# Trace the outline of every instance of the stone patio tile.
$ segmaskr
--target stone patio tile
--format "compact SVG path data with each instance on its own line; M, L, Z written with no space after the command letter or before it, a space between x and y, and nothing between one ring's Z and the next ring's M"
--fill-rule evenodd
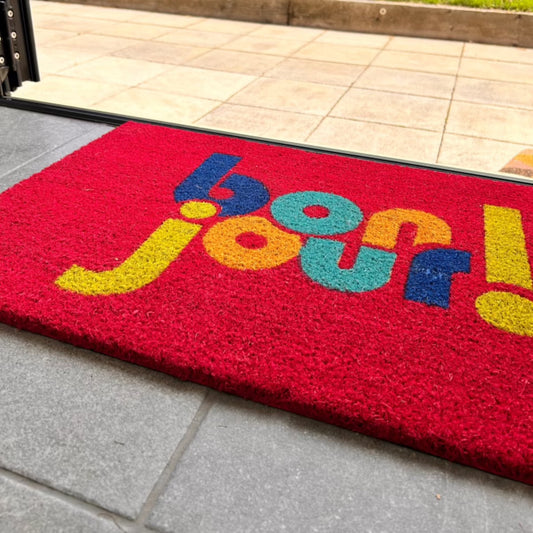
M474 170L491 173L498 172L507 163L522 150L532 147L530 145L509 143L458 135L448 133L444 135L440 153L438 163L454 167Z
M439 74L434 74L421 72L375 67L371 66L357 80L354 86L357 87L390 91L422 96L445 98L450 98L453 90L455 80L454 76Z
M6 469L129 518L137 515L181 439L185 434L204 397L204 389L180 382L168 376L38 336L0 325L0 405L10 407L2 412L2 438L0 442L0 466Z
M97 28L92 32L96 34L118 37L142 40L151 40L171 32L175 30L164 26L141 23L121 22L119 23L114 23Z
M195 46L213 48L221 46L237 37L233 34L215 32L211 32L188 29L179 29L177 30L173 30L156 39L158 41L188 46Z
M294 40L302 42L310 41L322 34L324 30L320 29L270 24L263 24L249 35L257 38L277 40L279 39L288 40Z
M139 17L139 11L135 10L107 7L83 4L68 4L68 10L66 10L65 4L61 2L39 2L39 10L43 10L50 13L70 14L88 18L94 18L102 20L124 21L133 20ZM32 9L38 2L33 2ZM44 8L42 4L48 4Z
M175 28L184 28L203 21L205 18L191 16L163 13L144 11L135 11L136 15L134 18L127 20L132 21L138 21L139 19L147 24L165 26Z
M271 532L275 531L316 532L400 531L411 532L448 531L480 531L488 524L492 531L525 531L533 529L532 493L529 487L380 441L272 409L231 398L223 398L212 407L192 444L181 459L167 488L157 503L148 524L163 531L215 533Z
M137 88L132 88L115 96L103 100L93 105L92 109L125 115L181 124L190 124L221 104L219 101L205 99L188 96L162 93L157 91Z
M36 46L39 47L67 40L77 36L76 32L67 31L63 30L54 30L50 29L36 28L35 31L35 36Z
M516 109L459 102L453 102L449 114L446 133L453 133L521 144L533 145L533 111L520 110Z
M91 53L97 53L100 55L108 54L127 47L131 46L140 42L136 40L116 37L90 34L84 34L68 39L62 40L58 43L61 48L67 47L71 49L73 54L78 52Z
M424 129L439 131L443 130L449 104L448 100L380 91L355 88L349 90L330 113L331 116L403 126L411 128Z
M299 50L293 55L299 58L323 61L345 63L350 64L369 65L379 52L379 49L338 44L312 42Z
M56 14L63 15L65 14L65 5L59 2L45 1L35 1L31 3L31 9L32 13ZM73 6L69 11L73 13L76 9L76 6Z
M441 136L439 132L412 129L403 127L337 118L331 118L327 117L307 140L308 144L324 146L350 151L400 159L421 161L434 163L437 157Z
M273 39L266 37L255 37L251 35L247 35L236 39L221 47L221 48L246 52L268 54L282 56L289 56L304 45L308 41L304 41L281 39Z
M381 35L366 33L339 31L329 30L326 31L315 40L317 42L334 44L354 46L374 48L382 48L390 41L390 36L386 35Z
M461 55L464 43L456 41L449 41L437 39L430 39L409 37L397 36L393 36L386 47L389 50L421 53L442 55L457 56Z
M112 53L113 57L114 56L159 63L166 63L176 65L182 64L189 60L199 56L212 49L193 46L184 46L166 43L150 41L139 43Z
M40 47L38 53L38 60L39 70L41 74L50 74L59 73L63 70L89 61L101 55L97 52L92 53L79 51L73 51L67 47L63 48L58 46L50 47Z
M197 58L187 62L188 65L196 67L202 68L260 76L280 62L282 58L278 56L251 53L216 49L204 54Z
M208 18L194 23L188 28L195 30L215 32L243 35L247 34L261 27L261 25L256 23L233 20L229 20L210 18Z
M41 28L49 29L49 24L53 28L57 28L57 22L60 21L66 22L66 18L59 14L42 12L39 10L36 11L32 5L32 18L34 29L43 29Z
M266 76L273 78L318 83L330 85L349 86L353 83L364 70L363 66L331 62L308 60L303 59L289 58L267 71Z
M485 79L490 80L533 84L533 65L486 60L467 58L463 58L460 65L459 76Z
M6 532L29 533L60 532L93 533L97 531L103 533L119 533L124 530L116 523L110 515L92 513L59 498L50 492L46 492L18 482L0 475L0 531Z
M104 30L117 25L116 22L88 18L71 15L65 16L56 16L55 22L50 20L47 22L45 27L52 30L63 31L67 30L78 34L81 33L90 33L97 30Z
M219 107L195 123L196 126L224 131L231 131L247 135L296 142L303 142L306 138L320 122L320 117L311 115L254 107L224 104Z
M78 107L87 107L91 105L102 98L109 97L125 90L126 86L85 79L79 79L58 75L44 75L40 83L25 83L21 88L17 89L16 97L19 98L44 102L55 103L62 105Z
M320 84L287 80L281 80L262 78L254 82L232 98L229 103L261 107L303 113L322 115L327 113L345 92L345 88Z
M455 89L454 96L454 100L505 106L533 109L533 89L531 85L514 83L510 83L502 81L493 81L459 77Z
M475 43L465 43L464 56L471 58L491 60L508 62L525 63L533 64L533 49L520 48L516 47L492 45Z
M233 95L254 80L254 77L242 74L222 72L213 70L208 70L184 66L176 66L171 70L140 85L140 88L153 89L155 86L160 93L181 94L201 98L224 101Z
M35 13L41 13L45 14L58 12L53 9L56 5L56 2L34 1L31 6L32 15Z
M452 75L456 74L459 63L459 57L421 53L408 52L389 50L384 50L376 59L371 66L377 66L398 69L412 70L430 73L436 73Z
M98 58L77 66L69 68L63 71L61 75L76 78L81 80L85 79L104 82L109 81L117 81L122 85L133 86L139 84L160 74L174 67L170 65L165 64L126 58L105 56Z

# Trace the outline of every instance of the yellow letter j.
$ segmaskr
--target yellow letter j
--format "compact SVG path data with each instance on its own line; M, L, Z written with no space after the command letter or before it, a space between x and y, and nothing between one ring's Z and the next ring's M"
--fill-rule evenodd
M202 228L202 225L175 219L167 219L125 261L115 268L107 271L97 272L74 265L62 274L55 282L62 289L84 295L118 295L138 290L157 279L181 253ZM186 219L202 219L209 218L215 215L217 211L214 205L208 202L191 201L181 205L180 214Z

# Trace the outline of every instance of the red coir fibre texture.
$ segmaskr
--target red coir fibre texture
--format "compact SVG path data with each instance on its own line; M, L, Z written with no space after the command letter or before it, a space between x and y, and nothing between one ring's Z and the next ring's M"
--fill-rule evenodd
M533 427L531 386L533 338L507 333L484 322L475 311L475 299L494 286L486 282L483 203L520 209L531 258L533 253L533 188L507 183L270 145L222 136L130 123L119 128L0 195L2 222L0 229L0 318L3 322L262 403L407 446L460 463L531 484L533 480ZM268 270L233 270L214 261L203 248L202 236L220 217L203 222L205 228L155 282L126 295L84 296L61 289L53 282L75 263L96 271L115 269L167 218L181 218L172 191L214 152L243 157L233 171L260 180L269 189L271 200L296 191L321 191L340 195L356 203L364 213L364 222L349 234L330 237L348 243L342 263L353 264L368 218L375 212L394 208L417 209L437 215L452 227L452 247L472 253L471 273L454 276L449 309L405 300L404 289L410 263L417 250L413 244L414 228L404 227L395 251L399 255L390 282L381 289L364 293L350 293L327 289L303 274L299 257ZM279 227L270 214L270 203L252 215L265 217ZM527 290L505 285L505 289L531 298Z

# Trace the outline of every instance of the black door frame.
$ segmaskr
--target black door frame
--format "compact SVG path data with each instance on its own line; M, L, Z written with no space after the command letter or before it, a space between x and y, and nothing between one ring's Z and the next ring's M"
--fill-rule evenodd
M40 81L33 27L29 0L0 0L0 98L6 98L26 81Z

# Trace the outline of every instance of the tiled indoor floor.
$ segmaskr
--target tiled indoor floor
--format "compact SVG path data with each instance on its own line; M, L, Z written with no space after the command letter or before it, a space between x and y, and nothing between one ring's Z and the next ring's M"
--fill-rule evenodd
M14 96L257 136L491 172L497 171L522 149L533 147L533 49L333 31L124 10L32 0L32 6L43 82L24 85Z

